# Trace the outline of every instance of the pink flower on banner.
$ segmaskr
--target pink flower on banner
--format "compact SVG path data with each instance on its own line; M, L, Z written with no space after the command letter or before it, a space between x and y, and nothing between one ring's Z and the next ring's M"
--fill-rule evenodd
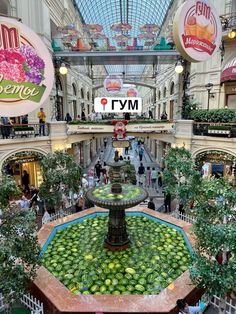
M9 50L0 49L0 62L5 61L12 64L17 64L15 63L21 64L25 61L23 57L17 51L13 49Z
M8 62L4 61L0 62L0 74L2 74L5 80L11 80L20 83L20 82L24 82L26 77L25 76L23 65L18 63L12 64Z

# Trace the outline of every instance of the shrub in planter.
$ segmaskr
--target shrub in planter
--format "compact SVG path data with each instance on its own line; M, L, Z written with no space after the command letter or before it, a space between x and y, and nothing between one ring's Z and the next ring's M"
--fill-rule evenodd
M236 122L236 110L224 109L215 109L211 110L201 109L202 110L197 110L192 112L192 120L193 118L195 122L218 122L220 123Z
M231 126L223 125L210 125L208 128L208 130L217 130L222 131L220 130L224 131L228 131L231 130Z

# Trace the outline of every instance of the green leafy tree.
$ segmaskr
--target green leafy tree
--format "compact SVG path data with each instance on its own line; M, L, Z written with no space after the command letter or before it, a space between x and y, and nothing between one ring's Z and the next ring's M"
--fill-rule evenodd
M188 203L193 197L193 193L199 184L200 182L200 173L195 170L195 165L190 152L183 147L178 147L174 148L169 148L165 156L164 162L165 164L165 168L163 174L164 192L169 193L176 198L177 202L182 198L186 207Z
M230 185L222 179L215 179L213 177L207 180L203 180L195 198L195 209L196 221L193 226L193 230L196 236L195 252L192 257L192 262L190 266L190 272L192 281L199 286L204 288L206 292L209 296L216 295L221 297L225 297L226 293L235 286L236 280L236 213L235 209L236 203L236 193Z
M29 209L25 210L20 210L17 208L11 208L9 209L4 209L1 216L0 225L0 290L3 294L4 298L4 303L8 305L8 309L6 312L11 313L11 305L15 300L20 298L22 294L27 290L28 283L36 277L36 270L40 262L39 255L40 249L37 243L37 227L35 217L35 213Z
M12 176L2 175L4 176L0 177L0 207L1 209L5 208L9 205L9 201L11 197L17 196L20 192L20 191L16 183L16 182Z
M63 195L68 195L70 191L77 192L80 183L81 173L81 168L74 160L72 156L66 153L59 151L57 151L52 154L47 154L41 162L41 166L43 178L43 182L40 188L40 193L45 200L52 206L60 207L62 205Z

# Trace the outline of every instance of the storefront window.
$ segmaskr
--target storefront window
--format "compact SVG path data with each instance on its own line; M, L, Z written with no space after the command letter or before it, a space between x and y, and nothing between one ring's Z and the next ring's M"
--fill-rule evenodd
M44 156L44 155L38 152L30 151L26 151L24 152L20 152L13 155L6 159L6 160L3 165L2 170L3 173L10 175L14 177L18 185L21 189L23 189L23 185L22 178L24 173L26 172L29 176L29 185L32 185L36 187L39 187L43 181L41 172L40 167L40 160L42 160Z
M77 100L74 99L72 104L73 106L73 116L74 120L76 120L78 112L77 114ZM74 97L76 97L77 93L75 84L72 84L73 94Z

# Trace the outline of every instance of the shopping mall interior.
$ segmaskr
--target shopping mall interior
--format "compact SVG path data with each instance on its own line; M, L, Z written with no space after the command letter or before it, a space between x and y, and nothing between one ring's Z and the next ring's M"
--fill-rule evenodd
M0 0L0 261L3 266L0 270L0 313L31 313L50 314L69 313L236 313L236 43L236 0ZM34 247L40 257L36 264L34 275L29 270L30 262L21 263L27 253L18 253L13 243L5 245L11 237L30 251ZM26 210L34 215L35 230L33 239L28 235L29 222L20 232L23 222L19 215ZM17 268L22 266L23 285L13 282ZM29 286L23 278L32 279ZM12 226L7 229L9 220Z

